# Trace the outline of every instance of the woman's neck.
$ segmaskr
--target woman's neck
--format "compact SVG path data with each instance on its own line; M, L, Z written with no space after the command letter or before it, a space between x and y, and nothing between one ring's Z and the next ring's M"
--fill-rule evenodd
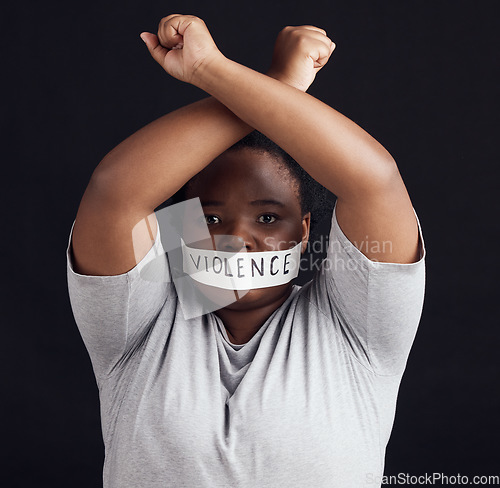
M214 312L222 321L226 329L228 337L233 344L244 344L250 340L271 315L275 311L285 302L293 290L293 286L290 286L285 293L275 300L259 307L239 309L235 307L220 309Z

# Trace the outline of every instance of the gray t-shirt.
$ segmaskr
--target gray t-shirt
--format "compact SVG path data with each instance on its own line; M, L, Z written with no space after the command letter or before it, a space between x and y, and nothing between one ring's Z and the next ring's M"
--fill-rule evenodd
M155 258L162 273L169 273L168 254L164 254L159 231L153 247L139 264L125 274L110 276L79 275L72 269L71 228L67 251L67 274L70 300L76 322L90 356L99 389L105 456L103 475L105 488L225 487L230 488L342 488L379 487L384 465L385 450L393 424L398 390L421 315L425 284L425 247L419 225L421 256L419 262L406 264L372 262L350 242L339 227L334 210L327 256L315 278L302 287L294 286L293 292L244 346L231 344L221 320L213 313L185 320L173 283L142 280L140 271Z

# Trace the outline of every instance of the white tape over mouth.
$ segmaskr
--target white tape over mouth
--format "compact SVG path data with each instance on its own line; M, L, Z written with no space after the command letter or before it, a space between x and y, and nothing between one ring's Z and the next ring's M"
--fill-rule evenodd
M183 258L183 271L196 281L207 285L230 290L248 290L275 286L287 283L297 276L300 268L301 250L301 242L292 248L285 250L254 252L246 252L245 250L238 252L199 249L186 246L185 242L181 238L181 243Z

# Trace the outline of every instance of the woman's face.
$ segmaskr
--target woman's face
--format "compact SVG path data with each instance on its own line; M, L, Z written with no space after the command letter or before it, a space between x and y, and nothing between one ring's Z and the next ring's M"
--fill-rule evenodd
M304 252L309 234L310 214L303 216L300 205L298 183L283 163L266 152L246 148L223 153L194 178L188 186L186 195L187 199L199 197L205 215L205 219L213 242L204 244L200 242L192 246L216 249L226 251L237 251L245 247L247 252L255 252L291 249L299 242L303 243L302 252ZM268 304L289 293L292 283L265 288L256 289L240 294L234 292L197 283L204 294L217 303L217 295L226 300L229 293L235 302L224 308L233 309L252 308Z

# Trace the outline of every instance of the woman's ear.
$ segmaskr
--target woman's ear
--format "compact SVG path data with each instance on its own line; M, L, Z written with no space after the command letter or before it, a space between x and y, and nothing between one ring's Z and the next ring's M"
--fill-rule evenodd
M301 251L302 255L305 252L309 238L310 232L311 215L308 211L302 218L302 244Z

